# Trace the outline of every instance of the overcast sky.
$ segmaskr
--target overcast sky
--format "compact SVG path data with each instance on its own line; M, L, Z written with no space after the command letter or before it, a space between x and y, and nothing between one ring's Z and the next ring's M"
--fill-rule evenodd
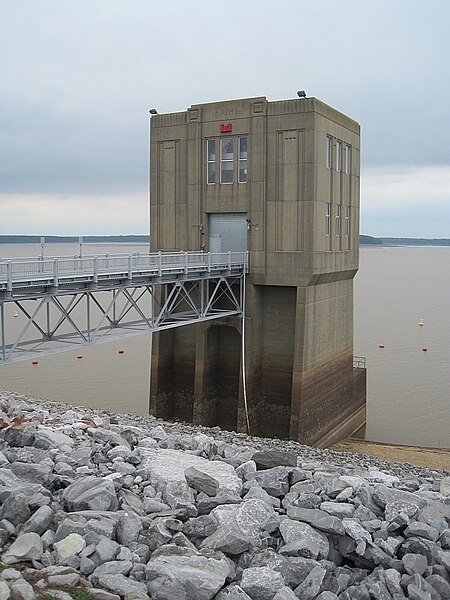
M194 103L262 95L272 100L294 97L301 88L361 122L362 131L361 233L378 236L450 237L450 34L450 0L230 0L223 2L205 0L0 0L0 234L124 234L148 232L148 109L156 106L159 112L182 111Z

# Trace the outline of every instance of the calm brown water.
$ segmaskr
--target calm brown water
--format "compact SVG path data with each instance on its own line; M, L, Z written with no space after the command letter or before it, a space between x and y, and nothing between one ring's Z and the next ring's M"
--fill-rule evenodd
M389 247L383 248L361 247L360 270L355 280L355 355L367 356L368 376L367 439L375 441L450 448L450 247ZM76 404L139 414L148 413L149 365L151 336L146 334L119 341L84 348L82 361L75 358L81 351L71 351L39 358L39 365L31 366L31 361L0 367L0 389L7 389L30 395ZM107 244L84 244L83 254L147 252L145 245ZM39 245L0 245L0 256L38 256L41 250ZM75 255L79 249L76 244L47 244L46 255ZM118 354L118 348L124 348L124 354Z
M355 279L355 354L367 357L368 396L366 438L373 441L436 447L450 447L450 247L394 247L378 248L363 246L360 253L360 270Z

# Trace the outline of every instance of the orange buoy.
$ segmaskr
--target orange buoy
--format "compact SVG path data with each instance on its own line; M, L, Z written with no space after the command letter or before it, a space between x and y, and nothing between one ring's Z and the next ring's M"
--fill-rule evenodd
M33 360L32 363L32 365L37 365L38 363L38 361L37 360Z
M118 352L118 354L123 354L124 353L124 349L119 349Z
M425 348L424 346L422 349L423 352L426 352L427 350L426 346Z
M82 359L83 357L83 355L77 355L77 359Z
M382 349L385 347L384 344L379 344L378 347Z

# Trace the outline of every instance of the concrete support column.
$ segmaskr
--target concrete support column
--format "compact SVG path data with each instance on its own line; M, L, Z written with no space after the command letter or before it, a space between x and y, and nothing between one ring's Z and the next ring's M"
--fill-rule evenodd
M302 402L303 366L304 358L305 334L306 306L306 291L305 287L297 287L297 299L295 319L295 333L292 380L291 404L290 425L289 438L295 440L299 440L299 433L301 416Z
M214 426L215 414L216 392L214 379L211 372L212 365L217 359L217 348L209 347L213 345L208 342L208 331L211 326L211 323L201 323L196 326L196 351L195 370L194 389L193 412L193 423L199 425Z
M173 344L171 332L167 332L153 333L152 346L150 388L149 412L157 417L167 419L171 417L171 397L173 386Z

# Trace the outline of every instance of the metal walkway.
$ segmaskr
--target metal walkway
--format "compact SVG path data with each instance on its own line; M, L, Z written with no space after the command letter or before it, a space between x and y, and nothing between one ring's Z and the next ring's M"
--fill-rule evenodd
M248 266L248 252L211 253L195 252L160 252L151 254L109 255L42 258L14 258L0 261L0 365L35 358L42 354L48 354L143 333L152 332L222 317L242 314L243 287Z

